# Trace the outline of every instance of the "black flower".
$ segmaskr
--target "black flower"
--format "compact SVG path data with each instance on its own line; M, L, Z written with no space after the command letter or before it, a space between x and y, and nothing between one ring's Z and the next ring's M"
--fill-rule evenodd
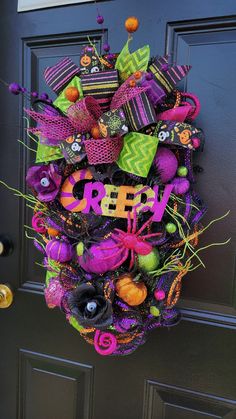
M113 320L112 313L112 306L110 302L104 297L102 289L98 286L87 284L82 284L69 293L67 297L67 303L72 316L74 316L80 325L84 327L93 327L101 329L105 328L111 324Z

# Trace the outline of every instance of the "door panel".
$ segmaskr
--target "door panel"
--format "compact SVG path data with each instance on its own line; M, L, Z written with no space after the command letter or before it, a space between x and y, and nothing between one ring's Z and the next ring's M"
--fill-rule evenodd
M184 320L178 326L169 330L154 330L145 344L129 357L104 358L95 353L93 348L87 345L77 332L67 324L62 312L47 309L43 297L44 272L33 262L41 257L24 235L24 224L30 224L30 214L24 202L1 186L0 234L8 234L14 242L14 251L10 256L0 259L0 282L9 282L15 289L14 305L7 310L0 310L1 337L0 346L0 419L103 419L171 419L236 418L235 291L235 226L234 222L235 194L235 128L234 105L236 93L235 83L236 45L236 0L182 1L177 4L175 0L149 0L144 2L117 0L98 3L105 20L104 35L96 23L96 6L92 3L40 10L18 14L16 1L1 0L0 9L0 47L1 54L0 77L8 82L18 81L31 90L48 91L42 77L43 69L68 55L78 62L80 49L90 36L100 50L103 38L108 39L114 51L120 51L126 39L123 23L126 17L135 14L140 18L141 25L134 37L132 49L149 42L153 54L171 53L173 62L193 65L183 88L199 96L203 108L196 123L206 132L206 142L204 153L200 153L195 162L205 170L196 175L196 189L210 208L203 224L231 209L231 216L208 230L201 242L201 246L233 237L229 245L207 250L202 257L208 269L201 269L185 277L183 295L180 305ZM25 125L22 121L22 107L28 105L19 98L9 95L4 87L0 86L0 131L1 150L0 179L24 192L24 179L27 168L33 161L35 155L16 142L20 138L25 139Z
M90 418L92 410L92 400L93 394L92 389L93 379L92 381L93 367L58 358L28 351L20 350L19 355L19 411L20 417L28 419L55 419L74 419L79 417Z

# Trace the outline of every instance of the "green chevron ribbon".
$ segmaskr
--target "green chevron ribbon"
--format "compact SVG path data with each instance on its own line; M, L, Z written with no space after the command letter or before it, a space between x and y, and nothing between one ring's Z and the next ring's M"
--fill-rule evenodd
M55 147L45 145L38 142L36 157L36 163L44 163L55 160L60 159L64 157L59 147L55 146Z
M83 90L82 90L80 78L77 76L76 76L70 81L72 82L68 83L64 89L53 103L58 108L65 113L66 113L67 110L70 105L74 104L65 97L65 92L68 87L76 87L78 90L80 95L79 98L80 100L83 96Z
M130 75L137 71L146 71L147 69L150 56L150 46L146 45L132 53L130 53L129 48L129 44L130 40L129 39L120 53L117 59L115 68L119 71L120 76L123 81L127 79Z
M148 174L157 150L158 142L158 138L140 133L135 132L131 132L124 136L124 145L118 159L117 164L121 169L127 172L132 173L138 176L147 177Z

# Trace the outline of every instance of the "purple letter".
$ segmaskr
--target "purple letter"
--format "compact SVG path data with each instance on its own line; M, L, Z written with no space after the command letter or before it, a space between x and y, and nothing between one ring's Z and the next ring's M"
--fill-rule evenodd
M106 191L104 185L100 182L90 182L85 185L84 192L84 198L85 198L87 202L86 206L84 210L81 211L84 213L89 213L90 211L90 207L93 207L92 208L96 214L101 215L102 211L99 205L99 202L105 197L106 193ZM93 191L97 191L97 195L95 197L91 196L93 195Z
M173 185L169 184L165 186L163 194L161 199L159 202L159 198L158 193L159 188L156 184L153 189L155 193L154 203L152 209L153 213L153 221L160 222L162 218L168 201L173 188Z

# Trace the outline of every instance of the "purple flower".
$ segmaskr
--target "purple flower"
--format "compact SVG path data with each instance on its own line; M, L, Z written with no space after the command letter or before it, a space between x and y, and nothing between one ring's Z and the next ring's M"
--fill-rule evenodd
M37 194L37 200L44 202L49 202L55 199L59 191L60 186L62 177L58 172L58 167L53 164L48 164L50 165L33 166L29 168L27 174L26 179L28 186L34 190Z

